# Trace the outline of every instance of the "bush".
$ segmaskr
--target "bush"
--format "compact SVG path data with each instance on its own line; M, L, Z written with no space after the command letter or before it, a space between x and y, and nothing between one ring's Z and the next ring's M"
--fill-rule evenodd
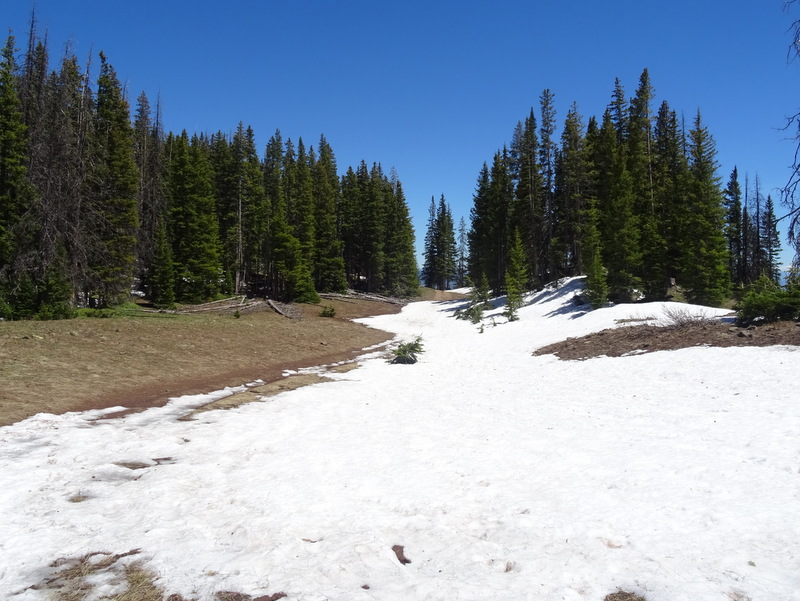
M401 344L396 348L392 350L394 356L389 363L396 364L412 364L417 362L417 354L425 351L424 350L421 341L421 337L417 337L413 342L405 343Z
M699 325L709 325L717 321L704 310L698 311L689 307L677 306L665 306L663 310L664 317L661 321L664 326L679 328L686 326Z
M758 321L769 322L783 320L800 320L800 286L792 285L785 290L765 276L761 276L744 294L737 308L739 322L746 325Z
M336 312L334 307L332 306L323 306L323 307L320 314L321 317L328 317L330 318L334 317Z

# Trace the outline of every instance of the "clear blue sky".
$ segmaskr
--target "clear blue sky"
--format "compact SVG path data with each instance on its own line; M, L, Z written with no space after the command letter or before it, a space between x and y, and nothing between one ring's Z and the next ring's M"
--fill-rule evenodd
M643 68L648 68L656 94L655 109L664 99L690 122L699 108L716 141L723 185L736 164L741 177L759 175L764 193L779 197L777 189L786 183L794 150L784 119L800 109L800 62L788 63L789 27L800 11L783 12L783 0L622 0L406 1L182 0L124 2L119 0L36 0L39 33L48 35L52 65L58 64L68 40L81 62L103 50L133 99L144 89L153 102L160 93L167 130L232 132L240 120L254 128L260 151L277 128L285 138L315 146L323 133L334 148L340 171L363 160L382 163L385 172L397 168L414 220L418 243L424 238L429 200L444 194L456 218L468 218L478 171L510 138L516 122L525 118L545 87L554 91L560 124L573 100L584 118L601 115L610 100L615 78L619 77L629 97L633 95ZM21 50L25 45L33 0L5 0L0 21L13 30Z

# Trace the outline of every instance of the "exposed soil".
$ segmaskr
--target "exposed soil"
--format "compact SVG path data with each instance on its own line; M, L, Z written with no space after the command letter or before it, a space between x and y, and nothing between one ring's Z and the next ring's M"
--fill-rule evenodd
M606 330L552 344L537 350L534 355L554 354L564 360L581 360L602 356L615 357L664 350L672 350L703 345L723 347L787 345L800 346L800 322L779 322L756 327L742 328L709 320L702 320L667 326L658 326L647 324L630 325Z
M392 335L349 321L354 318L398 312L402 306L385 302L354 298L325 300L319 305L292 305L293 320L279 315L269 308L241 313L238 318L231 313L205 313L186 315L144 314L104 319L80 319L44 322L0 322L0 426L7 425L41 412L60 413L118 406L142 408L164 404L170 397L208 392L259 380L270 382L280 379L283 370L340 362L357 357L365 348L388 341ZM320 317L322 306L334 307L335 317Z

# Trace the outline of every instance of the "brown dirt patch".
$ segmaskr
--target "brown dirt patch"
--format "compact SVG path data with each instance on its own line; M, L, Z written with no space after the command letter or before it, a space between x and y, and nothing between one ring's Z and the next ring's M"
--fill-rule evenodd
M263 401L278 394L313 384L332 381L324 375L317 373L309 373L305 374L295 374L287 376L275 381L251 387L245 391L210 402L195 409L181 419L188 420L193 418L196 414L212 410L222 410L235 408L247 403ZM357 362L348 363L334 366L324 371L341 373L357 367Z
M600 331L580 338L569 338L564 341L552 344L537 350L534 355L554 354L564 360L582 360L600 356L617 357L630 354L678 349L703 345L723 347L738 346L758 346L787 345L800 346L800 324L793 322L781 322L746 328L741 328L717 322L708 321L660 327L648 324L627 326Z
M296 305L297 319L287 319L268 309L243 313L239 319L229 314L197 314L185 315L145 314L105 319L82 319L48 322L0 322L0 426L10 424L40 412L59 413L117 406L144 408L165 403L170 397L207 392L258 380L269 382L281 379L282 370L334 363L355 358L366 347L382 343L392 338L388 333L351 322L353 318L398 312L401 307L390 303L361 299L324 300L322 305ZM319 315L323 305L334 306L335 318L324 318Z

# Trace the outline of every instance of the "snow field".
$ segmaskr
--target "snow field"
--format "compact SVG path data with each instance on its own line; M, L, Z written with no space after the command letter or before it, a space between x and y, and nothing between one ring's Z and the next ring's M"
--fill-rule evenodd
M101 412L55 416L41 414L0 431L0 597L27 601L47 598L47 591L28 588L53 575L52 561L98 551L121 553L136 549L167 591L204 601L223 589L261 595L284 591L290 600L527 599L598 600L621 587L656 601L711 599L800 599L800 412L794 388L800 357L795 348L705 348L572 362L530 355L539 346L615 325L617 318L660 316L660 304L611 307L586 313L570 301L581 284L574 280L560 289L533 294L514 322L478 327L451 317L459 302L413 303L398 314L361 320L397 334L398 343L421 335L425 351L416 365L389 365L383 357L366 358L358 370L331 375L332 382L309 386L233 410L202 413L193 421L175 421L187 408L207 401L202 397L183 397L162 408L106 421L93 421ZM400 564L391 546L402 545L410 564ZM99 581L98 596L114 590L113 582Z

